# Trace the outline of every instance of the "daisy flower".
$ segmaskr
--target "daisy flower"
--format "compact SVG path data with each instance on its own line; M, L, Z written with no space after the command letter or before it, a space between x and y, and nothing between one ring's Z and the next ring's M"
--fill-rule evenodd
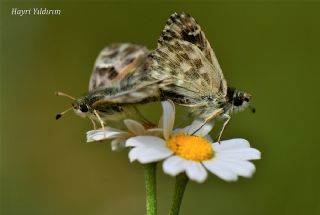
M238 176L251 177L255 170L255 166L248 160L253 160L260 159L260 153L257 149L251 148L248 141L244 139L234 139L222 141L220 143L213 143L208 133L212 130L213 124L208 124L201 127L202 124L200 121L194 121L191 125L184 128L173 131L175 112L174 104L170 101L162 102L163 110L163 138L145 135L132 137L127 140L125 146L132 147L129 153L129 158L131 162L136 160L144 164L164 160L163 165L163 171L172 176L176 176L181 173L185 172L189 179L193 180L200 183L204 181L208 175L208 171L214 174L225 181L236 181ZM201 129L197 130L200 126Z
M112 139L111 143L111 147L113 151L120 150L125 148L125 141L130 138L136 136L146 135L162 137L163 136L163 132L162 128L158 126L159 127L152 126L149 128L145 126L139 122L131 119L125 119L124 123L128 131L125 131L118 129L110 127L105 127L104 129L92 130L87 132L87 142L99 141L108 139Z

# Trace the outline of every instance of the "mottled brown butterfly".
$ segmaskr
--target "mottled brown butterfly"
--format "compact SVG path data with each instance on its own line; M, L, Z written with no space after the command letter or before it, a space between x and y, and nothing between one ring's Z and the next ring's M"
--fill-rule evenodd
M65 113L72 109L74 110L77 115L90 118L95 128L96 128L94 121L99 121L102 127L103 127L106 120L117 121L125 118L138 119L147 122L147 121L134 105L139 103L150 101L150 93L156 91L157 85L154 85L149 87L135 87L134 81L130 79L131 73L137 70L145 60L150 52L147 48L139 44L125 43L115 43L104 48L97 57L89 82L89 90L88 94L82 97L76 98L73 97L61 92L56 92L56 95L69 97L74 101L71 108L61 113L57 114L56 119L58 119Z
M86 115L93 119L99 119L102 125L105 119L110 119L116 115L126 116L138 113L133 105L162 100L172 100L175 104L187 107L191 113L205 123L213 119L219 118L225 120L224 125L219 135L219 141L225 127L230 119L230 114L243 109L248 106L251 96L247 92L239 91L232 87L228 87L217 59L205 35L193 17L185 13L173 13L167 21L158 41L158 47L153 51L148 51L145 47L132 44L120 44L111 46L102 51L97 60L90 82L89 94L74 101L73 109L81 115Z

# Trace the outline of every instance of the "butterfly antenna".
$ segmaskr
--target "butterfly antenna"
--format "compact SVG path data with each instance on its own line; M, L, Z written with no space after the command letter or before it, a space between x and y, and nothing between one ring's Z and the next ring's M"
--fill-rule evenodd
M75 98L65 93L61 92L55 92L54 94L57 96L62 96L67 97L73 100L77 100Z
M71 108L73 107L69 108L66 110L62 112L57 114L55 118L56 118L56 120L60 119L62 116L63 115L72 109L74 108Z

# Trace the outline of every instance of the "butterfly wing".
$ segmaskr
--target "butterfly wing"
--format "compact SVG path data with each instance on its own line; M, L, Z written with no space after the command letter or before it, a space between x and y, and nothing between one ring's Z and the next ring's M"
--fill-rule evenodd
M149 51L146 47L138 44L126 43L116 43L106 47L101 51L97 58L90 78L89 85L89 91L91 91L102 88L114 86L118 84L125 75L134 72L137 65L148 55Z
M146 47L140 45L127 43L123 43L121 44L114 44L103 49L97 59L90 79L89 88L90 91L87 100L91 101L92 108L99 110L107 109L110 105L115 106L113 105L121 106L132 105L140 103L145 103L151 101L160 100L158 83L162 81L153 79L149 74L149 67L151 64L150 53Z
M121 43L119 44L113 44L104 48L97 57L89 83L89 93L86 97L86 99L94 110L98 111L99 115L105 120L120 120L124 118L137 118L143 120L143 117L134 106L134 104L146 102L150 101L150 99L154 99L153 95L158 95L157 84L153 85L147 81L142 83L141 79L144 79L146 69L144 65L150 51L145 47L141 45L128 43Z
M214 68L198 47L188 42L180 40L175 40L168 44L160 47L150 55L154 61L153 66L151 69L151 73L152 77L158 80L163 80L159 85L165 98L170 99L181 105L191 106L195 105L198 106L202 106L205 101L203 97L216 96L220 93L221 80L216 73L209 73Z
M173 13L167 21L164 29L162 32L158 41L158 52L166 52L166 49L163 47L170 47L175 53L177 46L179 51L175 54L181 55L185 54L189 55L198 56L197 59L201 59L204 64L209 63L211 64L210 68L206 66L208 70L207 73L211 83L215 85L210 86L215 93L218 89L225 96L227 92L227 85L220 66L216 57L205 35L200 26L193 17L188 14L184 13ZM184 46L184 50L179 50L179 46ZM190 53L187 47L189 46L189 49L194 53ZM204 56L207 60L203 60ZM201 74L204 71L200 71ZM200 50L195 50L198 48Z

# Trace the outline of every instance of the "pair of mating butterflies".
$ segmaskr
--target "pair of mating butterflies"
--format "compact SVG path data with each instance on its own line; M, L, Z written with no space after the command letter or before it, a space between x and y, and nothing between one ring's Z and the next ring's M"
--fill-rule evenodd
M157 48L152 51L141 45L128 43L114 44L103 49L97 59L89 83L89 93L85 96L74 100L72 107L76 113L82 116L88 116L93 122L98 120L103 128L105 120L118 120L122 118L135 118L141 115L134 105L157 101L172 100L175 104L185 106L196 117L205 123L212 119L223 118L225 122L219 136L219 141L225 125L229 122L231 112L243 109L248 105L251 95L227 86L225 79L216 57L205 35L193 17L185 13L173 13L168 20L159 38ZM58 114L58 119L63 114ZM64 95L62 92L57 94Z

